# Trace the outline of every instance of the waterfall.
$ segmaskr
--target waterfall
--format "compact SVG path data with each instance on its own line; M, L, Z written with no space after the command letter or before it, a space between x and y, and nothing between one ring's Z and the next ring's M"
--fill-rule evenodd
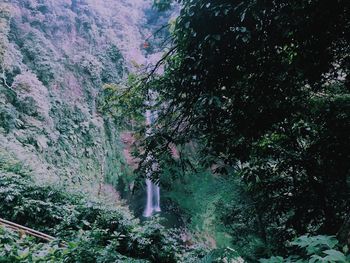
M152 192L153 194L152 187L153 189L152 184L153 184L150 179L146 178L147 192L147 197L146 208L144 214L145 217L150 217L152 215L153 211L153 197Z
M146 176L147 196L146 207L144 213L144 217L148 217L152 216L153 212L159 212L161 211L160 204L160 186L152 182L150 178L152 177L152 172L155 168L156 164L154 164L147 172ZM146 124L148 127L146 131L146 135L147 137L150 133L151 129L151 125L154 121L156 117L157 114L155 113L152 114L150 110L146 110ZM148 160L152 159L152 155L147 157Z

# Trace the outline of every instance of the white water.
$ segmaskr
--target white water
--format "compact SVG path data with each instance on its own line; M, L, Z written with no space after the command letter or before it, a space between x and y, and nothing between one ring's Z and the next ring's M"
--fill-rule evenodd
M155 212L159 212L161 211L160 204L160 187L156 184L151 181L152 173L152 172L155 168L156 164L154 164L149 170L147 173L146 177L147 195L146 207L144 212L144 216L146 217L150 217ZM150 110L146 110L146 124L148 127L146 132L146 136L148 136L150 132L151 127L150 127L156 116L156 112L152 114ZM153 157L149 156L148 155L148 159L151 159Z

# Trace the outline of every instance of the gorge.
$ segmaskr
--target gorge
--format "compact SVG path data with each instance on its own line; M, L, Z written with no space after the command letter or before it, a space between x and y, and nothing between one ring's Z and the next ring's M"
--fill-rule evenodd
M348 0L327 1L323 0L279 1L250 0L244 1L222 0L1 0L0 5L0 263L117 263L121 262L190 263L350 263L350 92L350 6Z

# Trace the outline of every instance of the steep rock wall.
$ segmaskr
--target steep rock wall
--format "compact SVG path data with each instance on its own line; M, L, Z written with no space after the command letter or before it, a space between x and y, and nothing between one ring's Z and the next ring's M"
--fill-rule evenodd
M111 118L98 110L98 99L104 83L118 83L125 77L132 64L145 64L145 58L140 48L142 44L142 33L140 29L145 22L144 9L150 6L150 1L122 1L64 0L60 1L24 0L11 0L0 4L0 149L22 161L33 170L41 182L50 182L70 186L83 185L85 190L97 193L99 189L98 185L107 177L117 177L124 167L122 152L118 132Z

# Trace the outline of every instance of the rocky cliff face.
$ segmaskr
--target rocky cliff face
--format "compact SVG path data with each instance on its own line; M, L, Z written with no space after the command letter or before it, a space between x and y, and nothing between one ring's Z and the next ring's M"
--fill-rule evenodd
M146 21L144 11L152 5L149 1L107 0L103 1L89 0L11 0L0 4L0 151L2 155L11 155L22 161L34 171L40 181L47 181L67 185L82 184L87 188L97 193L99 184L106 177L117 177L124 165L118 132L109 116L98 110L98 100L104 84L121 82L133 64L145 63L145 58L141 48L144 33L141 29Z

